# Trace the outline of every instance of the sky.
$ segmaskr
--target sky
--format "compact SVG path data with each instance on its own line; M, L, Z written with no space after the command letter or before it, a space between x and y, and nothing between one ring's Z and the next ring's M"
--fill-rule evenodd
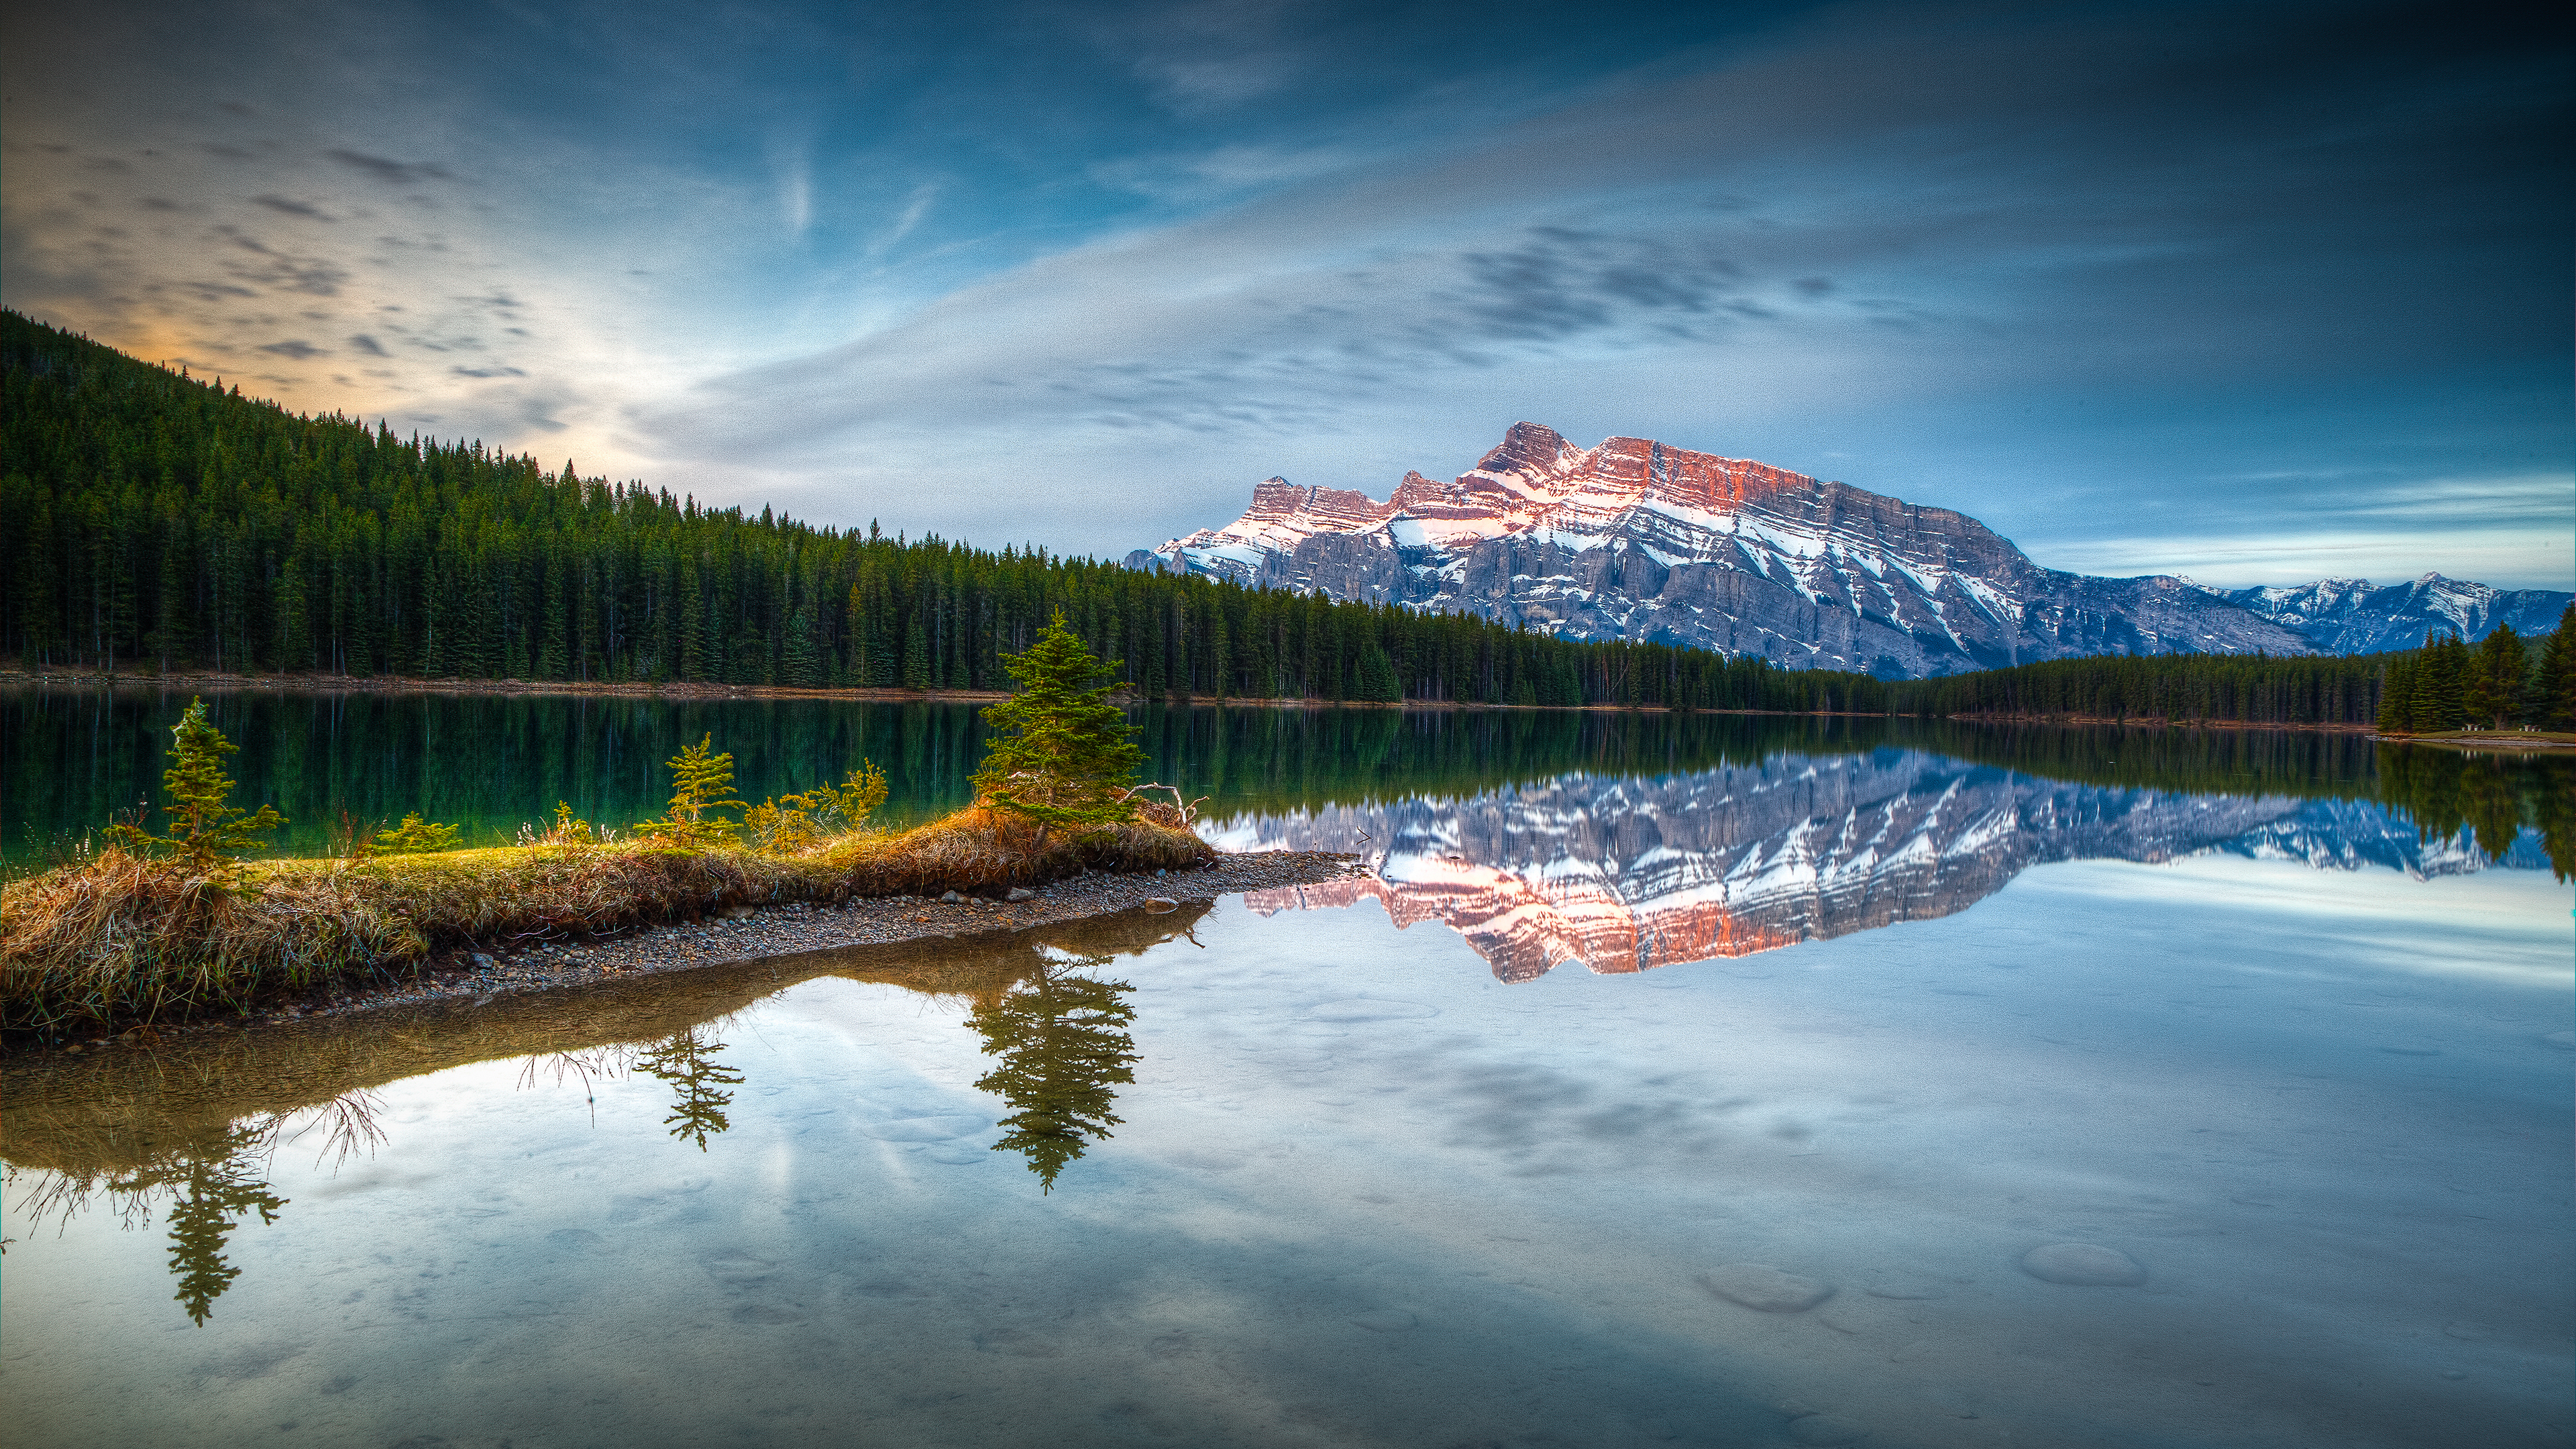
M2576 584L2571 28L2512 7L2327 5L1765 5L960 3L937 6L598 3L104 4L13 13L0 54L0 302L301 410L336 411L815 522L1114 556L1235 517L1264 476L1387 494L1407 469L1454 477L1523 419L1589 444L1618 433L1771 464L1978 516L2045 565L2102 574L2181 573L2220 586L2441 573L2513 588Z

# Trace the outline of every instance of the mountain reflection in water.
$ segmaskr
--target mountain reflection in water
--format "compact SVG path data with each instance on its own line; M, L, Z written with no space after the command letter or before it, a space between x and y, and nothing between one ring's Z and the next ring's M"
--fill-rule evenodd
M1529 981L1570 960L1609 974L1746 954L1959 912L2001 889L2029 865L2103 858L2155 863L2213 849L2340 869L2389 866L2419 878L2503 866L2548 866L2540 831L2520 828L2518 776L2438 758L2422 771L2450 788L2441 801L2404 811L2365 801L2110 787L2052 779L1917 751L1883 749L1842 755L1780 754L1759 762L1656 777L1576 773L1463 798L1342 805L1228 822L1213 833L1227 849L1333 849L1372 856L1374 877L1252 893L1256 911L1340 908L1375 898L1399 927L1435 920L1463 936L1503 982ZM2478 815L2435 832L2441 805L2490 774L2502 782L2502 825ZM2563 770L2538 788L2564 792Z

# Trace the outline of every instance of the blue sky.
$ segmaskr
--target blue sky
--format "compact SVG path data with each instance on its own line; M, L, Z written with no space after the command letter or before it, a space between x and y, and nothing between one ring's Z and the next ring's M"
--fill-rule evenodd
M483 3L350 6L104 4L13 18L0 70L0 296L32 314L308 409L338 409L815 520L1111 554L1233 517L1261 476L1387 492L1407 468L1448 477L1524 418L1588 443L1617 432L1767 462L1978 515L2045 564L2105 573L2182 572L2223 585L2442 572L2508 586L2571 587L2571 49L2567 32L2500 7L1848 5L1739 7L1005 4L926 7Z

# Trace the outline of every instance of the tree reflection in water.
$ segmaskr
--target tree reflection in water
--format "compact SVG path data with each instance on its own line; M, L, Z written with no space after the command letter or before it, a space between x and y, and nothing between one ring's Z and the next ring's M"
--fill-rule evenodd
M256 1211L263 1226L273 1224L287 1200L270 1191L265 1178L265 1160L254 1162L245 1154L213 1160L190 1160L168 1215L171 1241L170 1269L180 1282L175 1298L199 1327L207 1321L213 1300L225 1292L241 1272L222 1255L230 1234L249 1212ZM236 1128L236 1139L251 1135Z
M1121 1119L1111 1112L1114 1085L1134 1083L1132 1064L1139 1059L1126 1026L1136 1013L1124 998L1136 989L1129 982L1097 980L1078 971L1110 960L1106 955L1043 960L1034 974L979 1004L967 1023L984 1038L983 1052L1000 1058L1000 1064L974 1084L977 1089L996 1093L1015 1109L1000 1122L1007 1132L992 1149L1021 1151L1048 1192L1063 1166L1083 1155L1087 1139L1107 1139Z
M303 1111L259 1114L230 1125L190 1146L157 1154L122 1170L54 1169L24 1201L22 1209L35 1224L58 1213L64 1221L100 1199L134 1226L149 1222L156 1202L168 1197L169 1269L179 1283L174 1298L197 1326L205 1325L215 1303L241 1274L224 1253L232 1235L254 1212L263 1226L274 1224L289 1201L273 1192L268 1181L270 1163L281 1146L301 1141L319 1127L325 1134L320 1156L343 1160L382 1141L373 1095L362 1088Z
M699 1028L693 1026L655 1045L637 1058L634 1069L674 1085L676 1109L664 1119L671 1136L693 1141L706 1152L708 1136L724 1133L731 1125L723 1110L731 1102L732 1093L720 1089L741 1085L743 1076L715 1057L727 1044L704 1039Z

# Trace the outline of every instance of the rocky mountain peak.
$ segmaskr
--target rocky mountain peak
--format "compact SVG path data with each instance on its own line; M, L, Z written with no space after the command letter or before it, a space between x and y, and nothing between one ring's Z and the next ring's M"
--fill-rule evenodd
M1552 429L1540 424L1522 421L1513 423L1506 431L1503 440L1478 461L1473 471L1498 475L1516 474L1541 475L1558 471L1566 460L1578 452L1569 441Z
M2310 652L2325 644L2325 616L2409 616L2393 634L2331 626L2332 637L2394 637L2436 626L2480 633L2494 623L2555 615L2567 596L2525 599L2434 575L2391 590L2372 590L2366 581L2331 581L2289 590L2218 590L2166 575L2112 580L2043 569L1978 520L1762 463L1617 435L1585 450L1546 425L1517 421L1472 468L1445 482L1409 470L1384 502L1355 489L1298 488L1277 477L1260 484L1242 518L1129 556L1132 566L1180 569L1352 600L1471 614L1569 637L1653 640L1763 657L1785 666L1841 668L1887 676L1944 674L2083 653Z

